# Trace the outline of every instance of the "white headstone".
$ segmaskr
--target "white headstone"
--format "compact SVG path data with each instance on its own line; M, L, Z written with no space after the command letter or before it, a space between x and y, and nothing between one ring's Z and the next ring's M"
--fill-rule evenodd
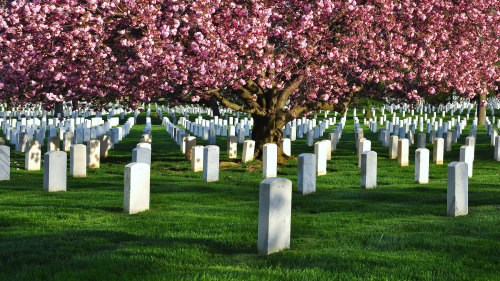
M464 162L467 163L468 169L468 177L471 178L473 174L473 156L474 150L472 146L469 146L465 145L460 148L460 162Z
M89 140L87 143L87 166L89 169L93 169L101 167L100 166L100 141L98 140Z
M218 181L219 179L219 147L215 145L209 145L205 147L204 146L203 167L203 181L206 182L211 182Z
M359 141L357 154L358 156L358 169L361 169L361 157L362 153L367 151L371 151L371 141L366 139L367 138L361 138Z
M280 178L269 178L264 180L260 183L259 198L258 234L258 255L267 255L290 247L291 219L292 185L291 180Z
M186 139L185 140L185 150L186 148L185 155L185 160L191 161L192 154L192 147L196 146L196 137L192 136L191 136Z
M415 152L415 170L414 179L416 183L423 184L427 184L429 181L429 150L425 148L418 148Z
M243 143L242 162L245 163L246 163L253 160L254 156L255 146L255 141L251 140L245 140Z
M56 151L60 150L60 138L58 136L54 136L49 139L48 146L48 151Z
M72 132L65 132L63 136L63 150L67 152L68 151L70 151L70 148L72 144L73 134Z
M237 137L233 136L229 136L228 138L227 136L227 155L228 159L236 159L237 157Z
M143 163L131 163L125 166L124 181L124 209L125 213L129 214L133 214L141 212L149 209L150 193L150 165Z
M28 142L27 148L25 154L25 169L29 171L39 171L41 167L41 145L39 141L37 140L32 140Z
M132 150L132 162L135 163L144 163L148 165L151 165L151 149L144 147L137 147Z
M16 151L19 152L24 153L26 149L26 144L28 140L28 138L27 133L23 132L19 132L17 135Z
M85 145L81 144L75 144L70 146L70 176L75 177L86 177L87 159L87 149Z
M490 141L491 146L495 146L495 140L498 135L498 131L496 129L492 129L491 132L491 138L490 136L491 141L491 143Z
M398 165L401 166L408 166L409 164L409 143L408 139L404 138L403 139L399 139L398 144Z
M467 163L463 162L453 162L448 165L447 193L447 214L454 217L468 214L468 188Z
M297 178L298 191L305 195L316 191L316 154L307 153L303 153L298 156L298 180Z
M426 146L426 134L424 133L419 133L417 137L417 148L425 148Z
M364 151L361 155L361 187L368 189L375 188L377 185L377 153L374 151Z
M45 191L53 192L54 191L66 191L67 173L67 153L62 151L50 151L44 154L44 178L43 187ZM60 139L57 137L58 141Z
M495 140L494 155L494 160L496 161L500 161L500 136L497 136Z
M442 138L435 138L433 144L433 163L435 164L442 165L444 160L444 139Z
M326 175L327 171L327 143L323 142L324 141L320 141L315 143L314 148L314 153L316 156L316 175L318 176L322 175Z
M109 135L102 135L100 138L100 158L105 158L108 156L108 152L112 147L113 143L112 145L111 138L110 139Z
M196 172L204 171L203 170L203 163L204 163L203 159L204 151L204 147L202 146L193 146L191 150L191 171Z
M399 137L394 135L390 137L389 150L389 158L392 159L396 159L398 155L398 145Z
M10 146L0 145L0 180L10 180Z
M276 177L277 175L277 148L276 144L272 143L268 143L263 146L263 177L265 178Z
M280 147L283 153L288 156L291 156L291 140L288 138L284 138L280 140Z

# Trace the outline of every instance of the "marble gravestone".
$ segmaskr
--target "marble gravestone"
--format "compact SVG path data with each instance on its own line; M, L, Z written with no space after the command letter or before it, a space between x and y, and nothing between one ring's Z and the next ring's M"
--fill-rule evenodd
M447 193L447 214L454 217L468 214L468 170L467 163L463 162L453 162L448 165Z
M143 163L131 163L125 166L124 181L124 210L126 214L135 214L149 209L150 193L150 165Z
M303 153L298 156L298 176L297 181L298 191L304 195L315 192L316 190L316 155L311 153Z
M425 148L418 148L415 152L415 170L414 179L415 183L423 184L427 184L429 181L429 150Z
M89 140L87 143L87 167L91 169L95 169L100 167L100 141L98 140Z
M292 187L292 182L286 178L266 178L260 183L259 196L258 234L258 255L268 255L290 247L291 219Z
M204 148L203 163L203 182L214 182L219 180L219 147L215 145L209 145Z
M32 140L28 142L27 148L25 154L25 169L29 171L36 171L40 170L41 166L41 145L39 141L37 140Z
M268 143L263 146L263 177L265 178L276 177L277 175L277 145L273 143Z
M53 192L56 191L66 191L67 174L67 153L62 151L50 151L44 154L44 179L43 186L45 191Z
M0 145L0 180L10 180L10 146Z
M245 140L243 143L242 162L242 163L246 163L253 160L254 156L255 146L255 141L251 140Z
M86 177L87 159L87 150L86 145L80 144L75 144L70 146L70 176L75 177Z
M368 189L375 188L377 185L377 153L374 151L364 151L361 155L361 187Z
M200 145L198 145L191 148L191 171L194 172L198 172L203 171L203 167L204 163L203 159L204 153L204 147Z

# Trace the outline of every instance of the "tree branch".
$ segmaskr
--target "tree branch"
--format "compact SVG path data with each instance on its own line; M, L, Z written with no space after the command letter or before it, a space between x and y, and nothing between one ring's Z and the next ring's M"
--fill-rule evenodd
M350 92L348 96L347 95L343 101L336 104L335 103L321 102L309 102L304 104L300 106L295 107L292 109L286 112L286 121L289 122L295 119L300 115L307 112L321 110L333 110L340 113L345 113L345 112L353 97L355 92Z
M278 110L283 109L291 94L301 85L304 78L304 75L300 75L294 79L286 88L281 91L279 95L278 100L276 107Z
M254 98L253 94L250 90L243 86L240 86L237 92L238 92L238 94L245 103L246 104L251 108L260 108L260 106Z
M233 109L234 110L251 114L255 114L259 115L264 116L266 115L264 111L263 111L259 108L250 108L236 104L223 97L224 96L220 93L220 89L215 89L205 92L214 96L221 104L227 108Z

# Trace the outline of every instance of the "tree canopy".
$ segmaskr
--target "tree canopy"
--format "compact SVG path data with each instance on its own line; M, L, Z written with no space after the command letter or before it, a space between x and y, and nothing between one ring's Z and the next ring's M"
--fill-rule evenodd
M106 101L126 98L132 103L163 97L180 102L187 100L193 102L214 96L225 106L261 116L285 108L291 118L315 109L332 109L353 95L365 97L387 95L412 101L424 96L453 89L465 96L471 97L491 89L496 91L500 73L499 66L493 63L499 60L500 17L499 0L415 1L406 0L342 1L280 1L244 0L238 1L172 0L168 1L120 0L103 1L91 0L48 0L26 1L8 1L0 10L0 100L13 102L85 99Z

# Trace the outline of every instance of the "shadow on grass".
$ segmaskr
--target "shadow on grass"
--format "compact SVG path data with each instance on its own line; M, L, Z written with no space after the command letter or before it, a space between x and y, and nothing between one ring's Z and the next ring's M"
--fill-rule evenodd
M97 210L101 210L106 212L115 213L123 213L123 208L119 207L113 207L99 206L99 207L87 205L72 205L66 204L62 205L54 204L39 204L41 203L27 204L15 203L9 202L11 203L0 203L0 207L26 208L47 208L52 209L56 208L71 209L78 209L91 210L89 209Z
M404 188L399 191L392 189L369 190L358 189L358 191L350 189L332 193L329 191L320 191L316 193L305 196L294 194L293 199L293 203L294 209L299 209L303 212L314 214L336 212L365 212L370 214L370 216L387 217L396 214L400 215L412 216L416 214L421 215L446 216L446 190L415 187L417 188ZM492 205L497 203L496 200L500 192L489 191L479 192L469 192L469 208Z
M0 241L0 267L1 271L0 276L4 274L8 276L23 274L30 270L35 270L40 266L52 269L44 274L51 274L49 278L60 271L64 271L66 266L71 265L72 271L84 268L97 268L101 271L106 271L107 268L116 267L126 271L139 267L144 269L154 266L155 259L163 260L169 258L168 251L177 251L188 248L207 249L210 253L221 254L256 254L256 248L242 247L205 238L161 237L149 237L139 236L119 231L79 230L66 230L43 235L26 235L6 237ZM153 255L154 259L143 259L139 261L131 256ZM152 253L144 253L145 249L160 249Z

